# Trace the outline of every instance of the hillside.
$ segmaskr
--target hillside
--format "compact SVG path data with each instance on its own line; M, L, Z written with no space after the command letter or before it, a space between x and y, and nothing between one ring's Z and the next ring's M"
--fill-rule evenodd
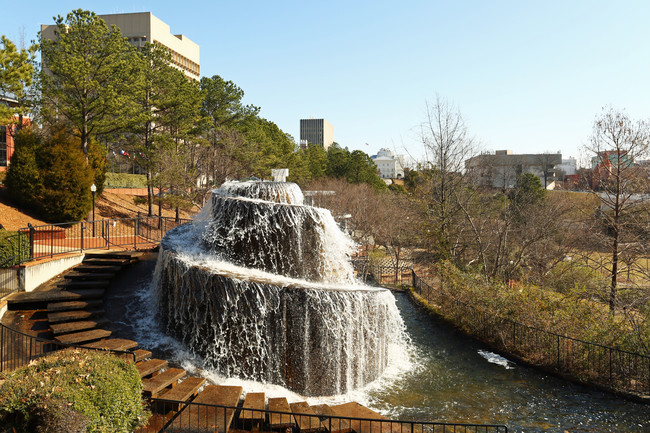
M147 214L147 204L135 204L134 200L137 196L132 193L135 192L139 193L142 191L116 190L120 192L110 192L113 190L107 190L96 200L95 219L129 218L137 217L139 212L142 216ZM7 230L15 231L27 226L28 222L34 226L48 224L48 222L42 220L27 211L16 206L10 201L4 188L0 188L0 224ZM180 210L180 218L188 218L199 211L198 207L191 210ZM163 205L163 216L171 217L175 217L175 211ZM158 214L158 208L155 204L153 213Z

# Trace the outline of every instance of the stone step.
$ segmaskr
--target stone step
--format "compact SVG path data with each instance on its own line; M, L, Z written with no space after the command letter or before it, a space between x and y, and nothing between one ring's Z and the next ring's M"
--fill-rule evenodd
M100 329L94 329L92 330L60 335L54 339L65 344L83 344L109 337L112 333L111 331Z
M272 429L293 429L296 425L291 414L279 414L269 413L269 424ZM268 410L271 411L291 413L291 409L286 398L282 397L277 398L268 398Z
M222 433L228 433L236 409L216 408L208 408L198 405L187 405L178 415L170 427L171 431L194 431ZM242 386L223 386L209 385L192 401L198 403L218 405L235 407L238 403L242 392ZM201 426L199 430L195 430L197 426Z
M187 401L196 394L201 387L206 382L206 378L192 377L188 377L178 384L169 390L158 396L158 398L177 401ZM177 411L177 408L173 409Z
M107 252L103 253L95 252L90 252L85 254L84 259L104 259L127 260L138 260L144 254L140 252L132 252L124 251L122 252Z
M92 273L105 273L109 272L111 273L115 273L119 272L122 268L122 266L118 266L106 265L102 266L88 265L80 264L73 268L75 272Z
M170 386L174 387L177 381L187 374L184 369L174 368L169 369L151 378L143 380L143 393L147 396L156 397L159 392Z
M64 275L64 279L69 280L81 281L92 280L108 280L114 277L116 273L112 272L71 272Z
M145 377L156 373L160 370L167 367L168 363L167 361L158 359L152 359L136 363L136 367L141 377Z
M82 301L75 301L55 302L47 304L47 312L58 312L76 310L81 310L89 308L98 307L103 305L103 299L90 299Z
M376 412L356 402L351 402L330 407L337 416L351 418L362 418L368 420L387 420L387 418ZM352 421L351 426L356 433L385 433L390 432L395 433L399 433L402 425L398 423L386 423L367 421Z
M112 338L104 340L85 344L84 343L84 347L97 348L108 350L128 351L134 349L138 347L138 343L135 341L126 339L118 338Z
M152 352L147 350L139 349L138 349L134 351L135 355L135 358L136 362L139 362L149 358L152 356Z
M78 289L100 289L108 287L110 284L110 282L106 280L67 280L56 285L63 290ZM103 297L103 291L102 294Z
M59 335L73 332L77 332L97 328L110 322L106 318L89 321L79 321L67 322L55 324L50 324L50 327L54 335Z
M69 288L72 290L55 290L24 292L19 292L13 293L6 297L8 308L13 309L39 309L39 305L45 307L48 303L80 300L85 299L91 299L102 298L104 294L104 289L87 289Z
M92 317L102 316L106 312L102 309L95 309L91 310L79 310L56 312L47 313L47 317L50 324L54 323L69 322L77 320L83 320Z
M316 413L312 410L308 403L303 401L303 402L290 403L291 410L294 415L294 418L300 432L309 433L314 433L325 429Z
M117 266L121 267L130 264L130 259L114 258L85 258L82 263L83 265L98 266L108 266L112 267Z
M335 418L333 419L328 417L335 417L337 416L329 405L325 404L320 404L318 405L312 405L311 408L314 413L321 416L322 425L331 433L350 433L354 432L350 425L350 421L346 419Z
M239 417L245 427L258 430L265 420L265 413L263 412L265 409L265 394L262 392L258 393L247 393ZM255 409L253 410L245 410L247 409Z

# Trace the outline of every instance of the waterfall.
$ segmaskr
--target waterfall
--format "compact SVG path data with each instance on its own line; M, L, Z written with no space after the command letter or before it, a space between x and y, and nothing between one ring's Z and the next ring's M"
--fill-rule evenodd
M233 376L281 385L307 396L342 394L361 387L378 378L390 363L390 348L404 338L404 326L392 295L388 290L365 286L354 280L349 255L354 243L340 231L328 210L302 205L302 193L295 184L272 182L232 182L215 191L208 206L194 224L187 224L170 231L163 240L157 266L156 290L160 315L169 331L205 360L207 366L226 376Z

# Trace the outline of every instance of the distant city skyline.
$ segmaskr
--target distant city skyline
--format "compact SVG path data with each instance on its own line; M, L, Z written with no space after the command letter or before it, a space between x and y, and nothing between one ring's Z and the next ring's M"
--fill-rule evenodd
M201 75L217 75L234 82L245 91L244 103L262 107L259 114L299 140L299 119L324 118L336 127L336 143L374 155L381 147L421 159L424 150L418 139L419 124L424 121L425 101L434 102L437 94L459 107L470 131L485 151L510 149L517 153L561 152L563 156L589 160L578 149L590 139L594 119L606 105L625 111L633 119L650 118L649 90L650 59L646 54L650 31L646 23L650 10L650 3L642 1L498 1L494 2L470 1L448 2L415 1L305 2L290 1L194 2L191 8L180 8L177 2L131 1L51 1L34 0L27 11L22 10L3 22L1 33L20 44L22 33L26 43L35 38L41 24L53 24L53 17L81 7L101 14L149 11L169 25L172 33L185 35L201 47ZM3 10L13 10L14 2L0 0Z

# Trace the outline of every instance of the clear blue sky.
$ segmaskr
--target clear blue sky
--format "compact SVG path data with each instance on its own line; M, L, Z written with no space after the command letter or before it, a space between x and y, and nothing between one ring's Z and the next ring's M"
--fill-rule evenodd
M434 101L437 94L459 106L472 135L480 141L484 150L511 149L517 153L562 152L564 156L579 156L579 147L588 140L595 117L605 105L624 110L634 119L650 118L650 1L407 1L188 1L30 1L19 7L13 0L0 0L4 13L0 31L18 43L23 28L26 41L34 39L41 23L52 23L52 17L80 7L100 14L149 11L170 25L172 33L182 33L200 45L202 76L219 75L238 84L245 92L245 102L260 106L262 115L298 139L300 118L323 117L334 126L335 140L344 146L374 154L381 147L391 147L399 153L423 154L417 127L424 119L425 101Z

